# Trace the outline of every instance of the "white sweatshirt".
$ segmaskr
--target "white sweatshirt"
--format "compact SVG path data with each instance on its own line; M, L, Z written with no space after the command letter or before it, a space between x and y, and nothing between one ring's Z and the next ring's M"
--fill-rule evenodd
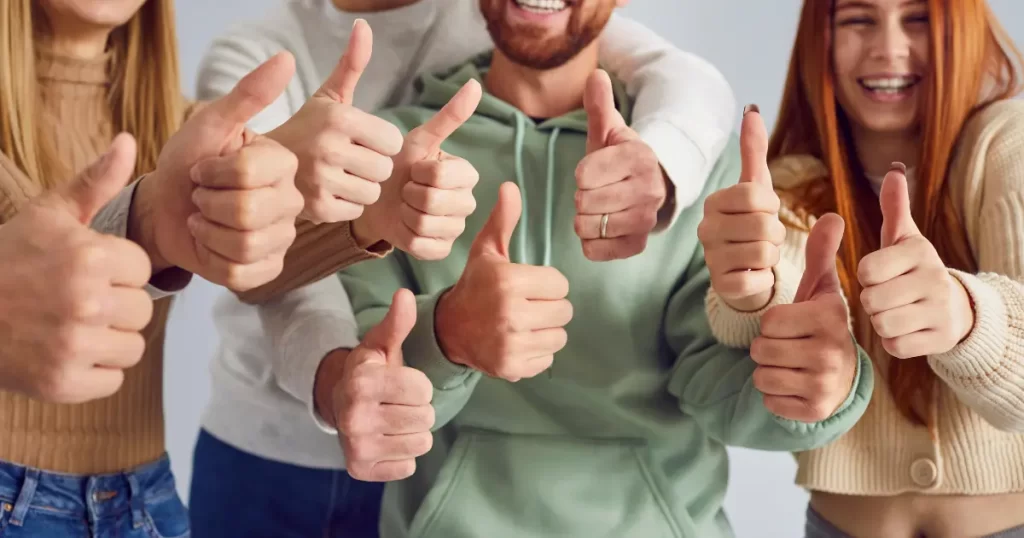
M244 304L229 292L220 298L213 313L222 344L211 366L213 388L202 422L206 431L232 446L264 458L306 467L334 469L345 468L337 438L313 415L313 381L322 358L332 350L357 346L356 325L347 297L337 278L328 278L257 308ZM198 98L210 99L225 95L244 75L283 49L296 57L297 73L284 94L249 125L257 132L268 132L290 118L319 87L338 62L357 16L366 20L374 33L373 56L355 92L355 104L366 111L409 103L415 95L414 82L420 73L445 70L493 47L475 0L421 0L409 6L385 12L353 14L341 12L328 0L288 0L262 21L239 25L215 42L203 61L198 80ZM725 145L737 115L734 96L725 78L706 61L681 51L637 23L614 15L601 39L600 64L623 82L635 100L632 126L654 150L675 187L674 214L692 204Z

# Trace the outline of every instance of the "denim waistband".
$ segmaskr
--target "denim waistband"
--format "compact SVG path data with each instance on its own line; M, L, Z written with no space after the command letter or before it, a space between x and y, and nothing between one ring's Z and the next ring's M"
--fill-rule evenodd
M29 508L75 517L87 518L93 521L121 514L129 510L140 519L146 502L157 501L165 497L177 495L169 461L166 455L158 460L123 472L98 475L77 475L49 472L0 461L0 503L4 504L6 509L12 511L12 523L23 519Z

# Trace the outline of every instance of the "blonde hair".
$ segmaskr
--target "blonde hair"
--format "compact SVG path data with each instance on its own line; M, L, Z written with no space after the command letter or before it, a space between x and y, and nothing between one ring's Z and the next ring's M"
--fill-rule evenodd
M160 150L181 124L185 105L181 96L174 19L173 0L147 0L128 22L114 30L110 36L109 47L112 53L110 102L115 132L125 131L135 136L138 142L137 171L146 172L155 168ZM38 39L48 31L44 15L35 0L5 0L0 6L0 150L9 158L34 182L45 188L50 188L72 173L58 158L49 133L43 132L43 123L39 120L42 106L36 70L36 46Z

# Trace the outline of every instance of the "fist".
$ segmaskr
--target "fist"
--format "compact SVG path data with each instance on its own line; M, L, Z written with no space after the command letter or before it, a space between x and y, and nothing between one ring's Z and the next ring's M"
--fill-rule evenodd
M375 203L380 196L381 184L391 176L393 167L392 158L401 150L403 139L399 130L389 122L353 107L355 88L370 59L372 48L372 35L369 25L361 19L355 23L346 51L334 71L323 85L291 119L267 135L289 149L298 157L299 163L295 182L306 203L300 217L316 223L350 221L362 215L365 206Z
M564 328L572 318L572 305L566 298L568 294L568 280L554 268L512 264L509 255L509 242L520 217L522 204L519 191L515 184L508 183L501 185L497 204L489 219L474 241L463 273L458 282L440 300L434 317L439 345L450 361L472 368L491 376L514 382L536 376L550 367L556 353L567 344L567 334Z
M587 81L584 99L588 120L587 154L576 169L577 192L575 201L577 213L574 223L577 235L581 238L584 255L590 260L601 261L629 258L644 251L649 234L656 226L659 212L668 197L667 180L655 154L626 123L615 107L613 91L610 79L605 71L597 70Z
M880 194L880 201L883 218L880 249L864 257L858 267L858 279L862 286L861 303L889 355L903 359L945 353L968 336L974 324L974 315L969 296L960 282L951 275L932 244L921 234L912 217L905 168L901 163L894 163L893 168L884 179Z
M739 183L711 194L705 201L704 216L698 228L698 238L702 242L713 289L732 308L739 311L756 311L766 306L771 299L775 282L773 269L780 261L780 247L786 238L786 231L778 216L781 203L772 186L772 181L767 164L767 134L757 107L752 105L745 110L741 132L741 148L742 170Z
M478 82L471 80L432 118L406 136L402 150L394 159L394 168L390 179L383 185L380 200L367 208L363 215L353 223L352 231L359 243L368 245L383 240L421 260L437 260L445 258L450 252L455 241L465 229L465 218L475 210L476 204L471 190L479 180L479 174L469 162L442 152L440 146L449 136L472 116L480 100L482 91Z
M390 311L381 323L369 331L361 344L342 358L343 368L340 381L332 388L333 411L346 459L346 467L351 477L365 481L388 481L404 479L416 472L415 458L427 453L433 447L431 429L434 424L434 411L431 405L432 385L428 378L418 370L404 366L401 347L416 322L416 301L408 290L400 290L395 294Z
M298 162L294 154L270 139L256 135L244 127L246 123L280 95L294 72L294 62L290 55L279 54L242 79L228 95L208 104L191 117L163 148L156 169L140 183L133 208L133 234L150 254L155 268L176 266L237 291L244 291L272 281L282 271L284 255L295 236L295 220L303 206L302 196L293 184Z
M87 227L99 210L119 193L130 179L135 165L136 142L129 135L118 135L107 154L69 184L33 200L0 229L0 326L0 389L14 391L44 401L73 404L114 395L123 382L123 370L134 366L144 353L145 341L140 332L150 322L154 303L143 288L152 275L148 256L139 246L127 240L98 234Z
M844 231L844 222L837 214L827 214L816 222L808 239L806 252L807 264L793 304L773 306L761 318L761 335L754 340L750 349L751 357L758 365L753 375L754 386L763 393L766 408L780 417L809 423L824 420L836 412L849 395L854 383L858 358L849 328L849 318L836 269L836 257Z

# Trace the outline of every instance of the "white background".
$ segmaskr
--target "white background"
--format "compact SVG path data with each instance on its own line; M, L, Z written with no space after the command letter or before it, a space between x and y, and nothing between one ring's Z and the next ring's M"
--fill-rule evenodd
M758 103L770 130L775 119L801 2L794 0L635 0L621 12L642 22L688 51L696 52L713 63L729 78L741 106L747 103ZM193 445L197 434L199 417L209 392L207 364L217 345L217 336L212 326L211 307L220 289L198 279L179 297L173 311L168 332L165 387L168 447L182 494L187 495ZM792 484L795 468L791 455L732 449L731 481L726 507L739 538L792 537L802 536L803 513L808 496ZM186 93L192 96L197 65L210 40L239 18L256 17L280 0L177 0L182 75ZM1024 3L1019 0L989 0L1017 43L1024 43Z

